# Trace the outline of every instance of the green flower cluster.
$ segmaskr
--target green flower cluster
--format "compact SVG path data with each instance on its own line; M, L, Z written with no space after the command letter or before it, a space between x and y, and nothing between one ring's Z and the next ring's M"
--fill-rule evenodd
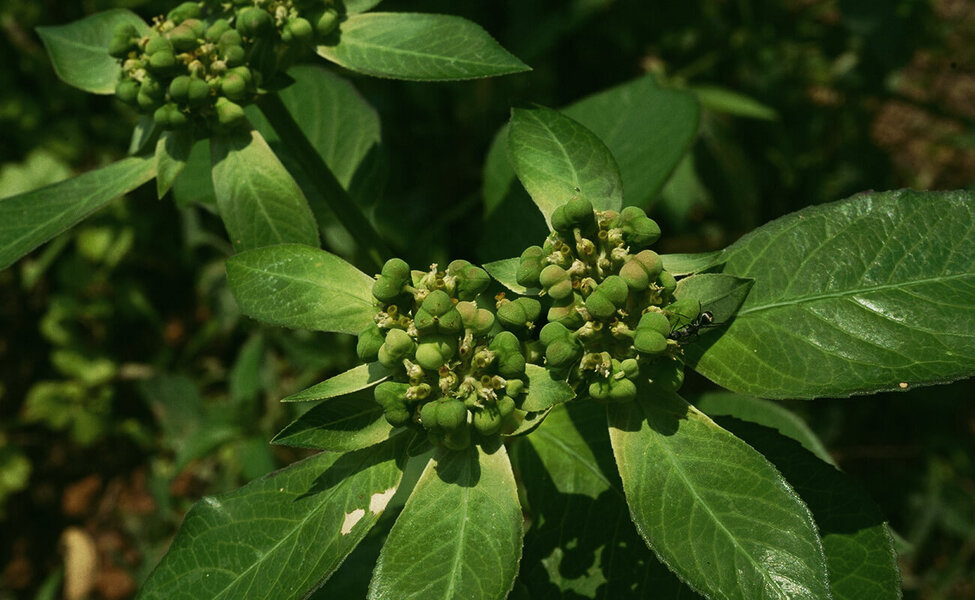
M512 427L515 410L525 394L526 362L521 342L514 333L502 330L501 311L495 311L493 299L483 297L491 280L484 270L463 260L452 261L444 272L433 265L429 271L412 271L402 259L392 259L384 265L373 287L373 295L380 305L374 323L358 334L357 354L365 362L379 361L392 375L375 388L375 399L383 407L385 418L393 426L413 426L425 430L431 442L455 449L467 448L476 437L491 437ZM517 315L505 317L527 330L529 324Z
M264 86L320 40L334 31L340 20L340 7L333 5L333 0L205 0L201 2L184 2L162 17L155 18L149 35L142 36L132 24L122 24L115 30L108 51L121 62L122 69L115 96L146 114L151 114L158 125L166 130L192 126L220 130L230 130L244 123L243 106L253 101Z
M529 288L541 288L541 294L551 299L546 325L540 331L539 339L544 348L545 366L556 377L566 379L578 389L584 387L592 398L607 401L630 401L636 396L636 382L639 377L672 390L678 389L683 381L683 367L678 342L672 338L673 331L692 322L700 314L700 302L690 299L675 300L674 294L677 285L675 277L664 269L659 255L647 248L659 239L660 229L640 208L628 207L620 211L595 211L587 200L573 199L552 214L553 231L542 246L530 246L521 256L517 276L518 283Z

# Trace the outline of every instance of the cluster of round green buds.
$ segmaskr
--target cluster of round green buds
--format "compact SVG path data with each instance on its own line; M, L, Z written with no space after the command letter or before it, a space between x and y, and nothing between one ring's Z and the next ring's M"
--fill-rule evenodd
M434 265L427 271L410 270L409 265L400 259L392 259L385 263L373 286L373 295L379 304L375 322L359 334L357 353L364 362L379 361L390 373L390 378L375 388L375 397L390 425L421 428L432 442L453 449L466 448L476 438L496 435L512 423L511 416L524 397L526 361L522 341L512 332L503 330L493 302L484 296L491 280L484 270L466 261L452 261L444 271Z
M340 21L339 11L330 0L236 0L229 2L184 2L165 15L154 20L148 35L140 35L132 24L120 24L114 32L109 47L109 54L120 61L122 69L115 96L145 114L151 114L158 125L167 130L191 126L224 131L240 127L245 121L243 106L255 100L263 84L312 48L317 40L331 34Z
M681 305L675 298L676 278L664 269L659 255L647 247L659 239L660 229L640 208L628 207L620 211L595 211L588 201L576 198L553 211L551 219L553 231L542 246L531 246L522 254L516 275L518 283L529 288L540 288L542 297L548 299L547 323L541 330L539 340L544 348L545 366L557 377L567 379L576 386L585 386L592 398L608 401L625 401L635 397L637 376L674 382L682 381L682 365L678 343L672 332L691 321L677 322L675 315L695 319L701 309Z

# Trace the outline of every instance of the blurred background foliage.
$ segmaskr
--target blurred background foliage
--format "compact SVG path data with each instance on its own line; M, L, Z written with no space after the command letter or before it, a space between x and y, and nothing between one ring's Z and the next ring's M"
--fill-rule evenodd
M975 4L969 0L713 0L652 4L636 0L546 0L456 3L445 0L385 0L382 10L452 13L476 21L535 70L527 75L436 85L350 77L384 122L382 151L375 164L377 192L367 206L398 252L416 266L451 258L477 259L483 228L482 172L486 151L513 104L539 103L557 108L649 72L666 86L694 91L703 109L696 143L649 209L666 230L659 251L701 251L722 247L755 226L803 206L836 200L863 190L971 188L975 179ZM0 598L130 598L166 547L187 508L203 494L224 491L296 459L295 451L269 446L266 441L297 413L277 400L351 365L351 338L264 328L240 316L226 287L222 262L230 251L219 221L201 205L157 200L147 185L0 274ZM838 461L879 503L899 534L906 599L975 599L975 408L972 383L964 383L860 398L785 403L808 420ZM125 6L148 18L173 4L156 0L17 1L0 3L0 131L0 198L113 161L124 154L137 115L109 97L89 96L57 81L33 27L68 22L101 10ZM705 380L688 379L688 397L712 389ZM343 572L362 570L352 557Z

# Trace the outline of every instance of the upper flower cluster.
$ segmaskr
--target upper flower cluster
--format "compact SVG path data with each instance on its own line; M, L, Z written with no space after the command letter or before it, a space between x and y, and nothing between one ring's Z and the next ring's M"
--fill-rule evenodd
M122 63L122 71L115 93L121 100L148 114L164 129L176 129L194 125L217 129L232 129L244 121L243 106L253 101L261 88L320 40L334 31L340 20L339 8L330 0L235 0L229 3L206 0L202 2L184 2L164 16L156 18L148 35L141 36L132 24L122 24L115 31L108 51Z

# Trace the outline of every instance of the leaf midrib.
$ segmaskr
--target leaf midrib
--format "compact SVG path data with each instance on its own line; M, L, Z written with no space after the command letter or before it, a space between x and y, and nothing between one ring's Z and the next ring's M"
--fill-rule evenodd
M739 543L737 539L722 523L701 496L697 492L696 488L688 478L680 463L676 459L675 455L666 444L657 444L663 450L674 470L685 484L697 504L701 506L714 523L725 535L736 549L747 558L749 562L768 584L775 588L782 598L788 598L787 594L777 583L774 579L770 577L749 552ZM641 410L647 417L647 411L640 402Z
M737 313L737 317L740 317L772 309L809 303L836 298L840 298L862 294L912 287L919 285L944 282L968 278L975 278L975 273L958 273L960 274L908 280L902 282L855 288L829 293L824 293L799 296L786 300L745 308Z

